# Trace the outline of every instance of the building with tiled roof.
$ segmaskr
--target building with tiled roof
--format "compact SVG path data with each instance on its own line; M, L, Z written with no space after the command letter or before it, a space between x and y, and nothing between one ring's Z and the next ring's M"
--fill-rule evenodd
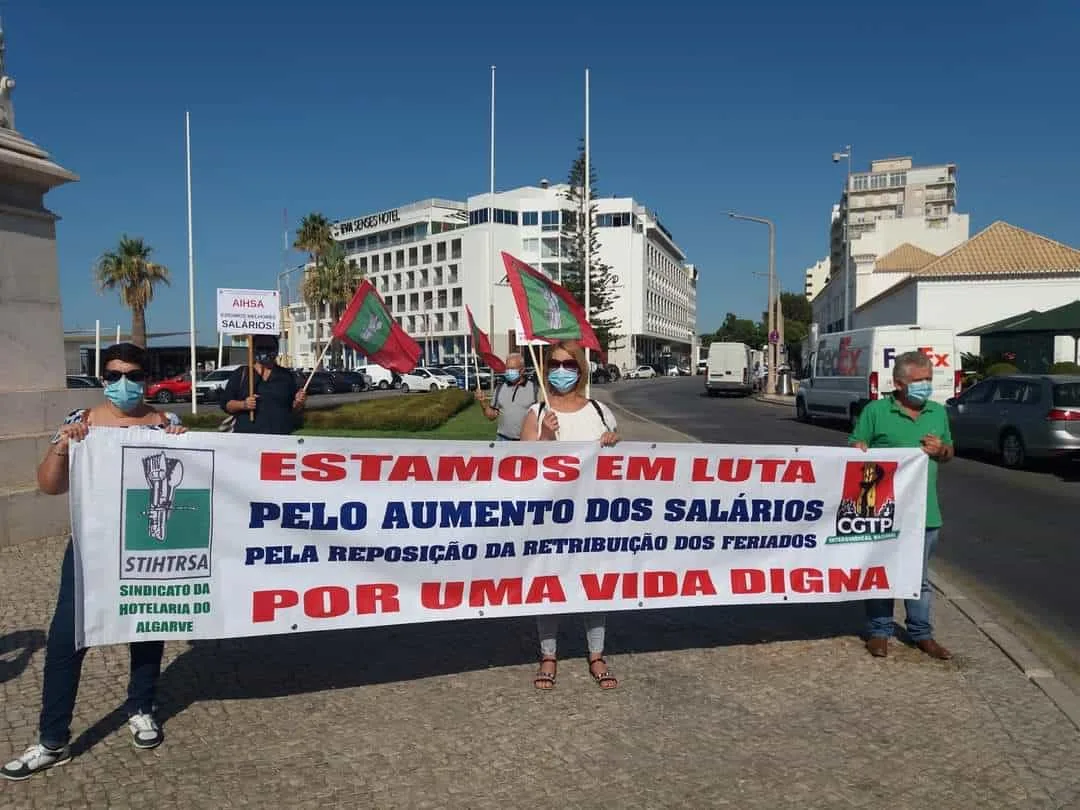
M910 157L872 161L869 173L853 173L838 205L833 207L830 229L830 269L827 282L812 299L814 320L823 332L843 330L845 308L851 311L903 279L912 270L902 265L919 263L921 250L936 258L966 241L969 236L969 215L958 212L956 205L956 164L915 165ZM895 264L890 270L879 270L882 260L889 255ZM847 260L847 291L845 296L844 256Z
M909 243L905 242L887 254L877 259L874 266L874 273L914 273L939 258L936 254Z
M901 280L856 307L852 319L853 328L911 323L926 327L946 327L959 333L1030 310L1052 309L1065 301L1080 299L1080 250L999 220L959 246L917 268L908 268ZM978 352L980 337L975 335L957 338L958 352ZM1075 350L1071 339L1061 338L1055 347L1055 353L1070 361ZM883 256L881 261L891 267L916 258L912 251L905 251L907 259L898 256Z

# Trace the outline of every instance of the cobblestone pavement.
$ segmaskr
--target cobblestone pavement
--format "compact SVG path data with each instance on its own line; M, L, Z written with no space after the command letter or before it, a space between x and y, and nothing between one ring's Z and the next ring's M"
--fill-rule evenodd
M587 675L579 624L566 619L558 686L549 694L532 690L536 639L529 620L475 621L168 645L159 703L168 740L156 751L136 752L118 713L126 683L127 651L119 646L88 653L74 727L76 756L71 763L22 783L0 783L0 808L110 807L199 808L259 807L440 808L790 808L1080 808L1080 733L977 629L945 601L936 611L939 638L958 654L954 662L938 663L898 643L887 660L870 659L857 637L859 604L718 608L614 614L609 617L609 661L623 680L615 692L601 692ZM0 550L0 757L34 741L45 633L55 592L63 539ZM649 426L619 413L629 437L648 439Z

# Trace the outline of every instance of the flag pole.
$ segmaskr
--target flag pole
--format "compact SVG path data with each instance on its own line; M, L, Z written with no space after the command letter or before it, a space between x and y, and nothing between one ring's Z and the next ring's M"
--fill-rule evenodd
M489 182L488 217L487 227L488 237L487 264L488 276L489 310L489 328L488 333L491 340L495 341L495 306L494 239L493 221L495 184L495 85L496 65L491 65L491 72L490 115ZM491 389L494 393L494 373L491 379ZM493 344L492 351L496 350Z
M190 113L186 110L185 117L186 175L187 197L187 229L189 316L191 377L193 390L196 377L197 355L195 324L195 294L193 248L192 211L191 160L190 133ZM197 414L197 396L193 395L191 399L191 414Z
M590 141L590 83L589 69L585 68L585 131L584 154L584 215L585 219L584 256L584 303L585 315L587 322L591 317L590 301L591 295L591 235L592 229L591 206ZM585 348L586 368L582 371L587 375L586 390L586 396L591 397L591 355L590 348Z
M317 370L320 366L331 345L334 343L335 338L332 335L327 341L320 354L302 389L303 393L307 393L310 384Z
M218 336L218 343L217 368L220 369L223 363L223 333L219 331Z
M541 362L537 354L535 345L529 341L528 346L529 352L533 361L535 372L537 376L537 380L545 403L548 403L548 395Z

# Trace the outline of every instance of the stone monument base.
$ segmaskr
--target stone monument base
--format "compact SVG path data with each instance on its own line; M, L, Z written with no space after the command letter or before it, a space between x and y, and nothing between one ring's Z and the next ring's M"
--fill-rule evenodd
M70 530L69 511L65 498L39 493L36 482L36 468L46 452L52 435L68 413L75 409L94 405L101 400L101 389L60 389L62 390L0 392L0 548L38 538L64 534Z

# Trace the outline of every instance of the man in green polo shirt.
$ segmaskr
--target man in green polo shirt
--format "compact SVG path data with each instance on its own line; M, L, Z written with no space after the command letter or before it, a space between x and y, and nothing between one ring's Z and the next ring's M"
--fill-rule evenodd
M863 410L849 439L852 446L865 450L872 448L921 448L929 457L926 527L923 555L923 574L920 599L905 600L907 630L911 639L921 651L936 659L947 660L953 655L934 639L931 621L931 593L928 580L928 565L939 535L942 519L937 489L938 465L952 459L954 452L947 414L943 406L931 400L933 371L930 358L918 351L901 354L897 359L893 371L894 391L892 395L869 403ZM868 619L866 649L875 657L887 657L889 639L893 634L893 599L876 599L865 602Z

